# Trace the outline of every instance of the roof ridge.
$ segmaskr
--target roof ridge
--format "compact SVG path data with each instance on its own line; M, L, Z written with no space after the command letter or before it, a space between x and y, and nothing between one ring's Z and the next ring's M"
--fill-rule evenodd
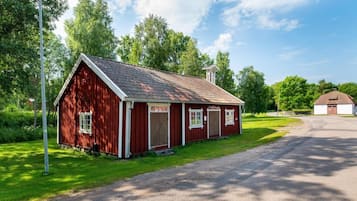
M120 61L115 60L108 58L101 57L97 56L90 55L86 55L86 56L93 57L103 60L117 63L131 67L138 68L146 70L158 71L159 72L170 74L174 74L179 76L188 77L196 78L204 80L206 80L202 78L197 76L189 75L184 75L174 72L166 70L163 70L157 69L153 67L147 66L136 64L131 64Z

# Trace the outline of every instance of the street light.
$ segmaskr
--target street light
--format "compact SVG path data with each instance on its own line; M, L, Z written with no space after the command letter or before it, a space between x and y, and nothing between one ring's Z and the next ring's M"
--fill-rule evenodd
M42 110L42 122L43 132L44 152L44 169L45 167L44 175L48 175L49 171L48 152L48 145L47 126L46 105L45 81L44 68L44 60L43 39L43 32L42 27L43 29L42 20L42 0L39 0L39 19L40 39L40 54L41 74L41 90Z

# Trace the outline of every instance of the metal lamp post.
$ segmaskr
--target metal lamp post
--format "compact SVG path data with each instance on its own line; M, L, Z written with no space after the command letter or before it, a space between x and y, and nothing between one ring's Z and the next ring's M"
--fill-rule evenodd
M49 173L48 149L47 125L46 107L45 86L44 64L44 55L43 42L43 38L42 11L42 0L39 0L39 19L40 39L40 55L41 75L41 89L42 109L42 121L43 133L44 153L44 175L48 175Z

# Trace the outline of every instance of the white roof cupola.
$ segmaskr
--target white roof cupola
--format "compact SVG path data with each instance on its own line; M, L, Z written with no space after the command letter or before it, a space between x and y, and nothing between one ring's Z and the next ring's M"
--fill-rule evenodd
M204 67L203 70L206 70L206 80L214 84L215 84L216 78L216 73L218 69L217 69L216 65L209 65L211 66Z

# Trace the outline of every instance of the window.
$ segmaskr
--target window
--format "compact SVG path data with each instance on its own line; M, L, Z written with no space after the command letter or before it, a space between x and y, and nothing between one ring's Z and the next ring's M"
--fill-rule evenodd
M150 108L150 112L168 112L168 106L166 105L157 105L155 106L151 106Z
M81 133L83 133L91 135L92 131L92 112L80 112L79 115L80 132Z
M190 124L189 128L191 129L192 128L202 128L203 126L203 110L201 109L189 109L189 116Z
M234 125L234 109L226 109L225 112L225 123L226 127L228 125Z

